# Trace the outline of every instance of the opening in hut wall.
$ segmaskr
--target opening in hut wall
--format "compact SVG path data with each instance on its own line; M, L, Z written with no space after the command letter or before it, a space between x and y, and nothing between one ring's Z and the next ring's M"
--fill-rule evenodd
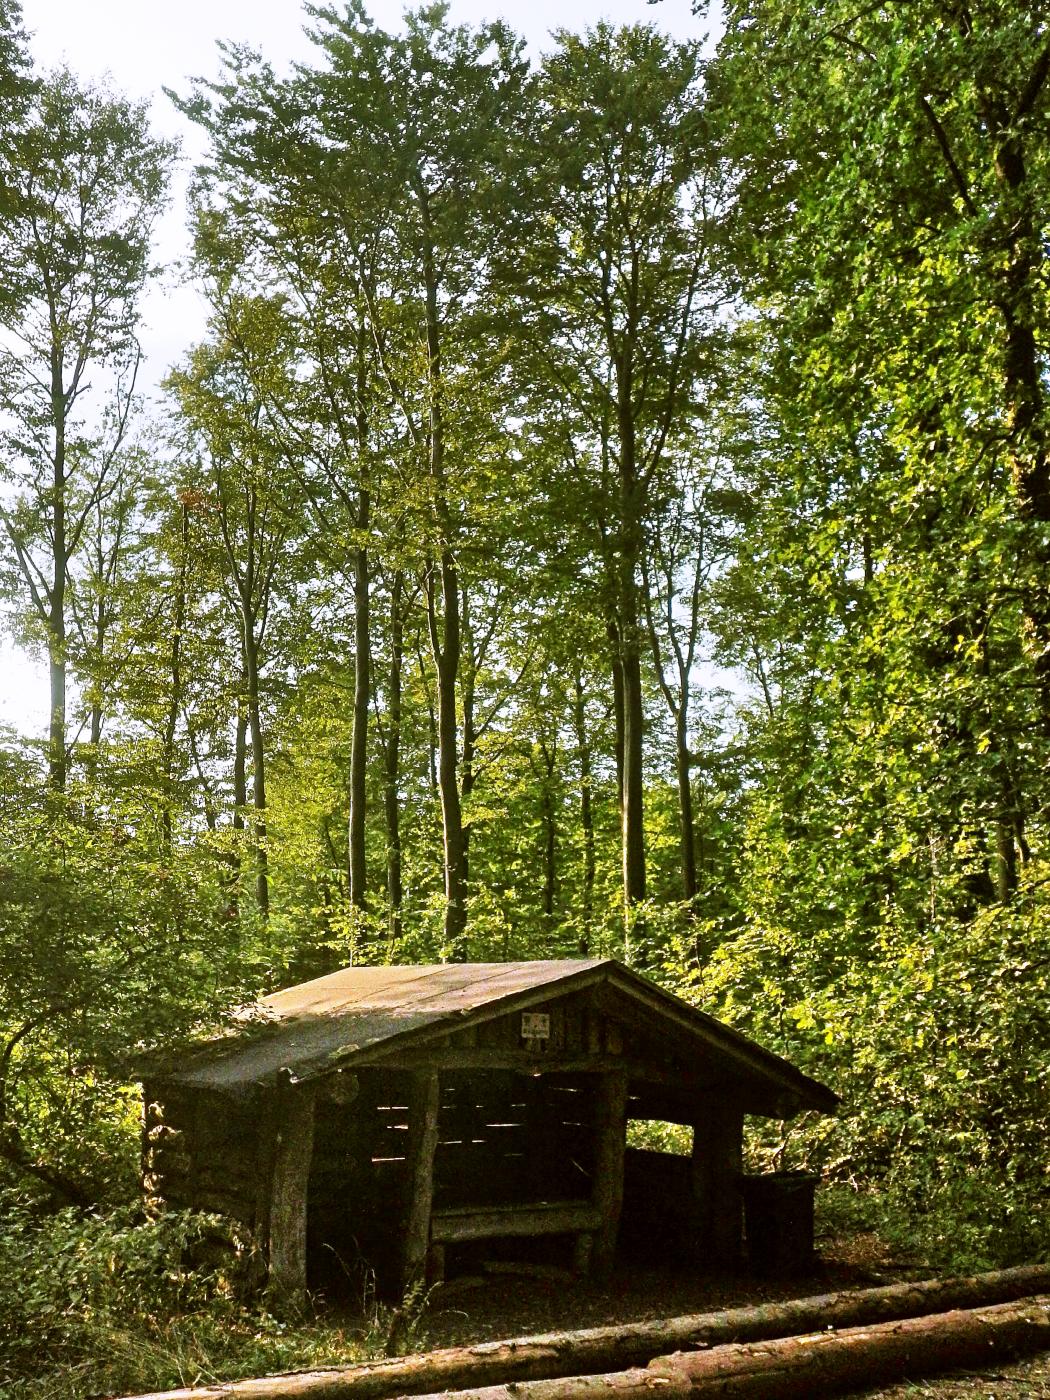
M377 1277L383 1285L393 1286L399 1266L398 1243L399 1231L390 1227L404 1218L407 1203L410 1084L407 1072L367 1070L355 1076L356 1090L349 1101L343 1087L326 1083L316 1102L314 1147L308 1188L307 1241L309 1286L327 1292L347 1293L367 1289Z
M502 1205L588 1198L593 1167L593 1105L580 1075L545 1076L509 1071L455 1072L443 1076L435 1170L435 1206Z
M509 1071L453 1072L442 1074L434 1168L434 1208L495 1207L590 1199L594 1164L594 1102L587 1075L539 1075ZM358 1293L377 1283L381 1291L396 1290L401 1262L397 1244L410 1208L411 1082L407 1071L361 1070L351 1102L327 1089L317 1096L314 1147L309 1180L307 1237L309 1286L330 1293Z

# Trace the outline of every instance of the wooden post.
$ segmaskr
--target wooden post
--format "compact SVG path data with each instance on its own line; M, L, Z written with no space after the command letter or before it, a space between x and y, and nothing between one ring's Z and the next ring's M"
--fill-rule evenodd
M434 1185L434 1160L438 1139L439 1095L439 1077L436 1071L420 1071L413 1074L409 1113L409 1142L407 1156L408 1178L408 1198L405 1216L405 1232L402 1281L406 1291L426 1277Z
M692 1186L697 1225L697 1257L718 1267L733 1268L740 1264L742 1236L742 1199L740 1181L742 1167L743 1113L724 1101L710 1099L694 1123L692 1158Z
M601 1225L594 1235L591 1262L594 1272L600 1276L610 1271L615 1253L623 1202L626 1131L627 1077L623 1071L616 1070L602 1075L599 1080L596 1110L595 1166L592 1201L601 1213Z
M307 1278L306 1240L308 1186L314 1136L315 1084L286 1084L277 1091L277 1115L269 1207L269 1290L278 1303L293 1310L305 1302Z
M593 1235L589 1232L584 1231L577 1234L574 1241L573 1252L573 1273L579 1277L586 1277L590 1272L593 1247Z

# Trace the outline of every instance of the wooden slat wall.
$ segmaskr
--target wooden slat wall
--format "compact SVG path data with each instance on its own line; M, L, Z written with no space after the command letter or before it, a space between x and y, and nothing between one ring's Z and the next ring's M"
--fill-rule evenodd
M147 1203L157 1209L162 1202L175 1207L217 1212L252 1227L256 1208L256 1123L252 1111L225 1098L200 1092L193 1093L164 1086L147 1090L144 1130L143 1182Z

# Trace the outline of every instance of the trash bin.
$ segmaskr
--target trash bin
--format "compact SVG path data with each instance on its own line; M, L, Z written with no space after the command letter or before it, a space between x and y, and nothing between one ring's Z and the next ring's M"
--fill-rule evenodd
M805 1172L782 1172L743 1177L741 1184L744 1201L745 1231L748 1261L752 1270L763 1275L782 1275L807 1271L812 1266L814 1255L814 1196L819 1177Z

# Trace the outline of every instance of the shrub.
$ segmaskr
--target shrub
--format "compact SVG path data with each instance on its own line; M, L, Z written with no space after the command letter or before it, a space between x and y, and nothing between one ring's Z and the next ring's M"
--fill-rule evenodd
M239 1242L219 1217L174 1211L144 1222L127 1209L89 1218L69 1209L42 1217L23 1201L10 1196L0 1199L0 1393L8 1400L81 1400L101 1394L123 1394L355 1359L378 1348L379 1318L365 1335L351 1336L325 1325L295 1328L241 1301L235 1287ZM222 1267L194 1265L195 1260L222 1252L230 1262Z

